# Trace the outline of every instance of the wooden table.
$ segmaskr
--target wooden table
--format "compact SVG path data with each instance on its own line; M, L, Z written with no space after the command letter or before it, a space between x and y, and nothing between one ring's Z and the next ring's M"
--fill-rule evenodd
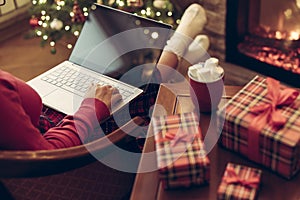
M216 199L216 193L227 163L232 162L262 169L263 171L261 186L258 195L258 199L271 200L280 200L284 199L289 200L293 200L300 199L300 175L297 175L293 180L287 180L262 167L235 153L225 149L216 144L212 150L208 155L211 162L210 184L206 186L195 187L190 189L170 190L167 191L163 190L158 177L158 170L137 173L131 196L131 200L153 200L157 199L162 200L187 199L197 199L210 200ZM188 112L194 109L189 95L188 88L180 84L162 84L159 93L153 115L156 116L166 114L173 114L183 112ZM144 148L139 167L139 170L154 169L157 165L156 156L149 157L147 154L155 151L153 132L152 126L150 126ZM211 135L216 129L216 118L215 114L200 114L200 124L202 132L204 136L209 132ZM221 101L220 106L224 105L241 87L237 86L225 86L225 94Z

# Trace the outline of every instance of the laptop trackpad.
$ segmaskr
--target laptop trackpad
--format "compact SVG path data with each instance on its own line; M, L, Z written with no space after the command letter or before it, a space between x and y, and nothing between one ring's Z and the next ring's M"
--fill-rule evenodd
M73 94L64 90L62 90L58 89L60 90L55 90L55 91L47 95L43 100L44 104L54 109L69 115L73 115L78 109L83 99L83 98L75 94Z

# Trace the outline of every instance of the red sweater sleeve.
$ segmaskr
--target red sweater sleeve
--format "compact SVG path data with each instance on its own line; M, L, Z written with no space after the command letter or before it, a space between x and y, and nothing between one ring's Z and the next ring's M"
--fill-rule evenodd
M74 146L79 145L83 143L90 137L94 134L95 130L94 129L99 126L99 122L109 116L109 111L106 105L102 102L93 98L89 98L84 100L81 105L78 111L72 116L66 116L59 125L48 130L44 135L45 139L55 148L61 148Z
M43 136L33 123L31 118L28 113L29 111L24 108L24 93L22 98L14 79L9 75L5 73L0 73L0 121L1 126L0 131L0 149L36 150L45 149L49 149L64 148L79 145L91 134L93 134L92 129L99 123L97 122L109 116L109 110L103 102L95 99L86 99L82 102L81 106L74 116L66 116L62 121L59 126L48 130ZM40 99L35 97L31 99L32 94L28 94L27 96L29 100L36 101L40 101ZM42 108L38 104L32 103L32 106L38 106L37 110Z

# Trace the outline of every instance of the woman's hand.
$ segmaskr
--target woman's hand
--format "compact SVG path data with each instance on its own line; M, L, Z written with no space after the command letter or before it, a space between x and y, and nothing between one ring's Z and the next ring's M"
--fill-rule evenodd
M103 86L96 84L92 84L89 88L85 96L85 98L95 98L101 101L106 104L109 109L111 110L112 105L113 106L122 99L122 97L119 92L118 89L109 85L105 85Z

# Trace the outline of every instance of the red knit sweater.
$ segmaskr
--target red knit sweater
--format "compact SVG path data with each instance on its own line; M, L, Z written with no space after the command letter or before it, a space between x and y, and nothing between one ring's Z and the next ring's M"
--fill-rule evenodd
M37 126L42 107L42 102L40 96L28 85L23 81L6 72L0 70L0 149L29 150L51 149L64 148L82 144L84 141L94 133L93 129L100 124L98 122L109 116L109 111L106 105L102 102L93 98L84 99L79 109L74 116L66 116L58 126L50 129L43 135L38 130Z

